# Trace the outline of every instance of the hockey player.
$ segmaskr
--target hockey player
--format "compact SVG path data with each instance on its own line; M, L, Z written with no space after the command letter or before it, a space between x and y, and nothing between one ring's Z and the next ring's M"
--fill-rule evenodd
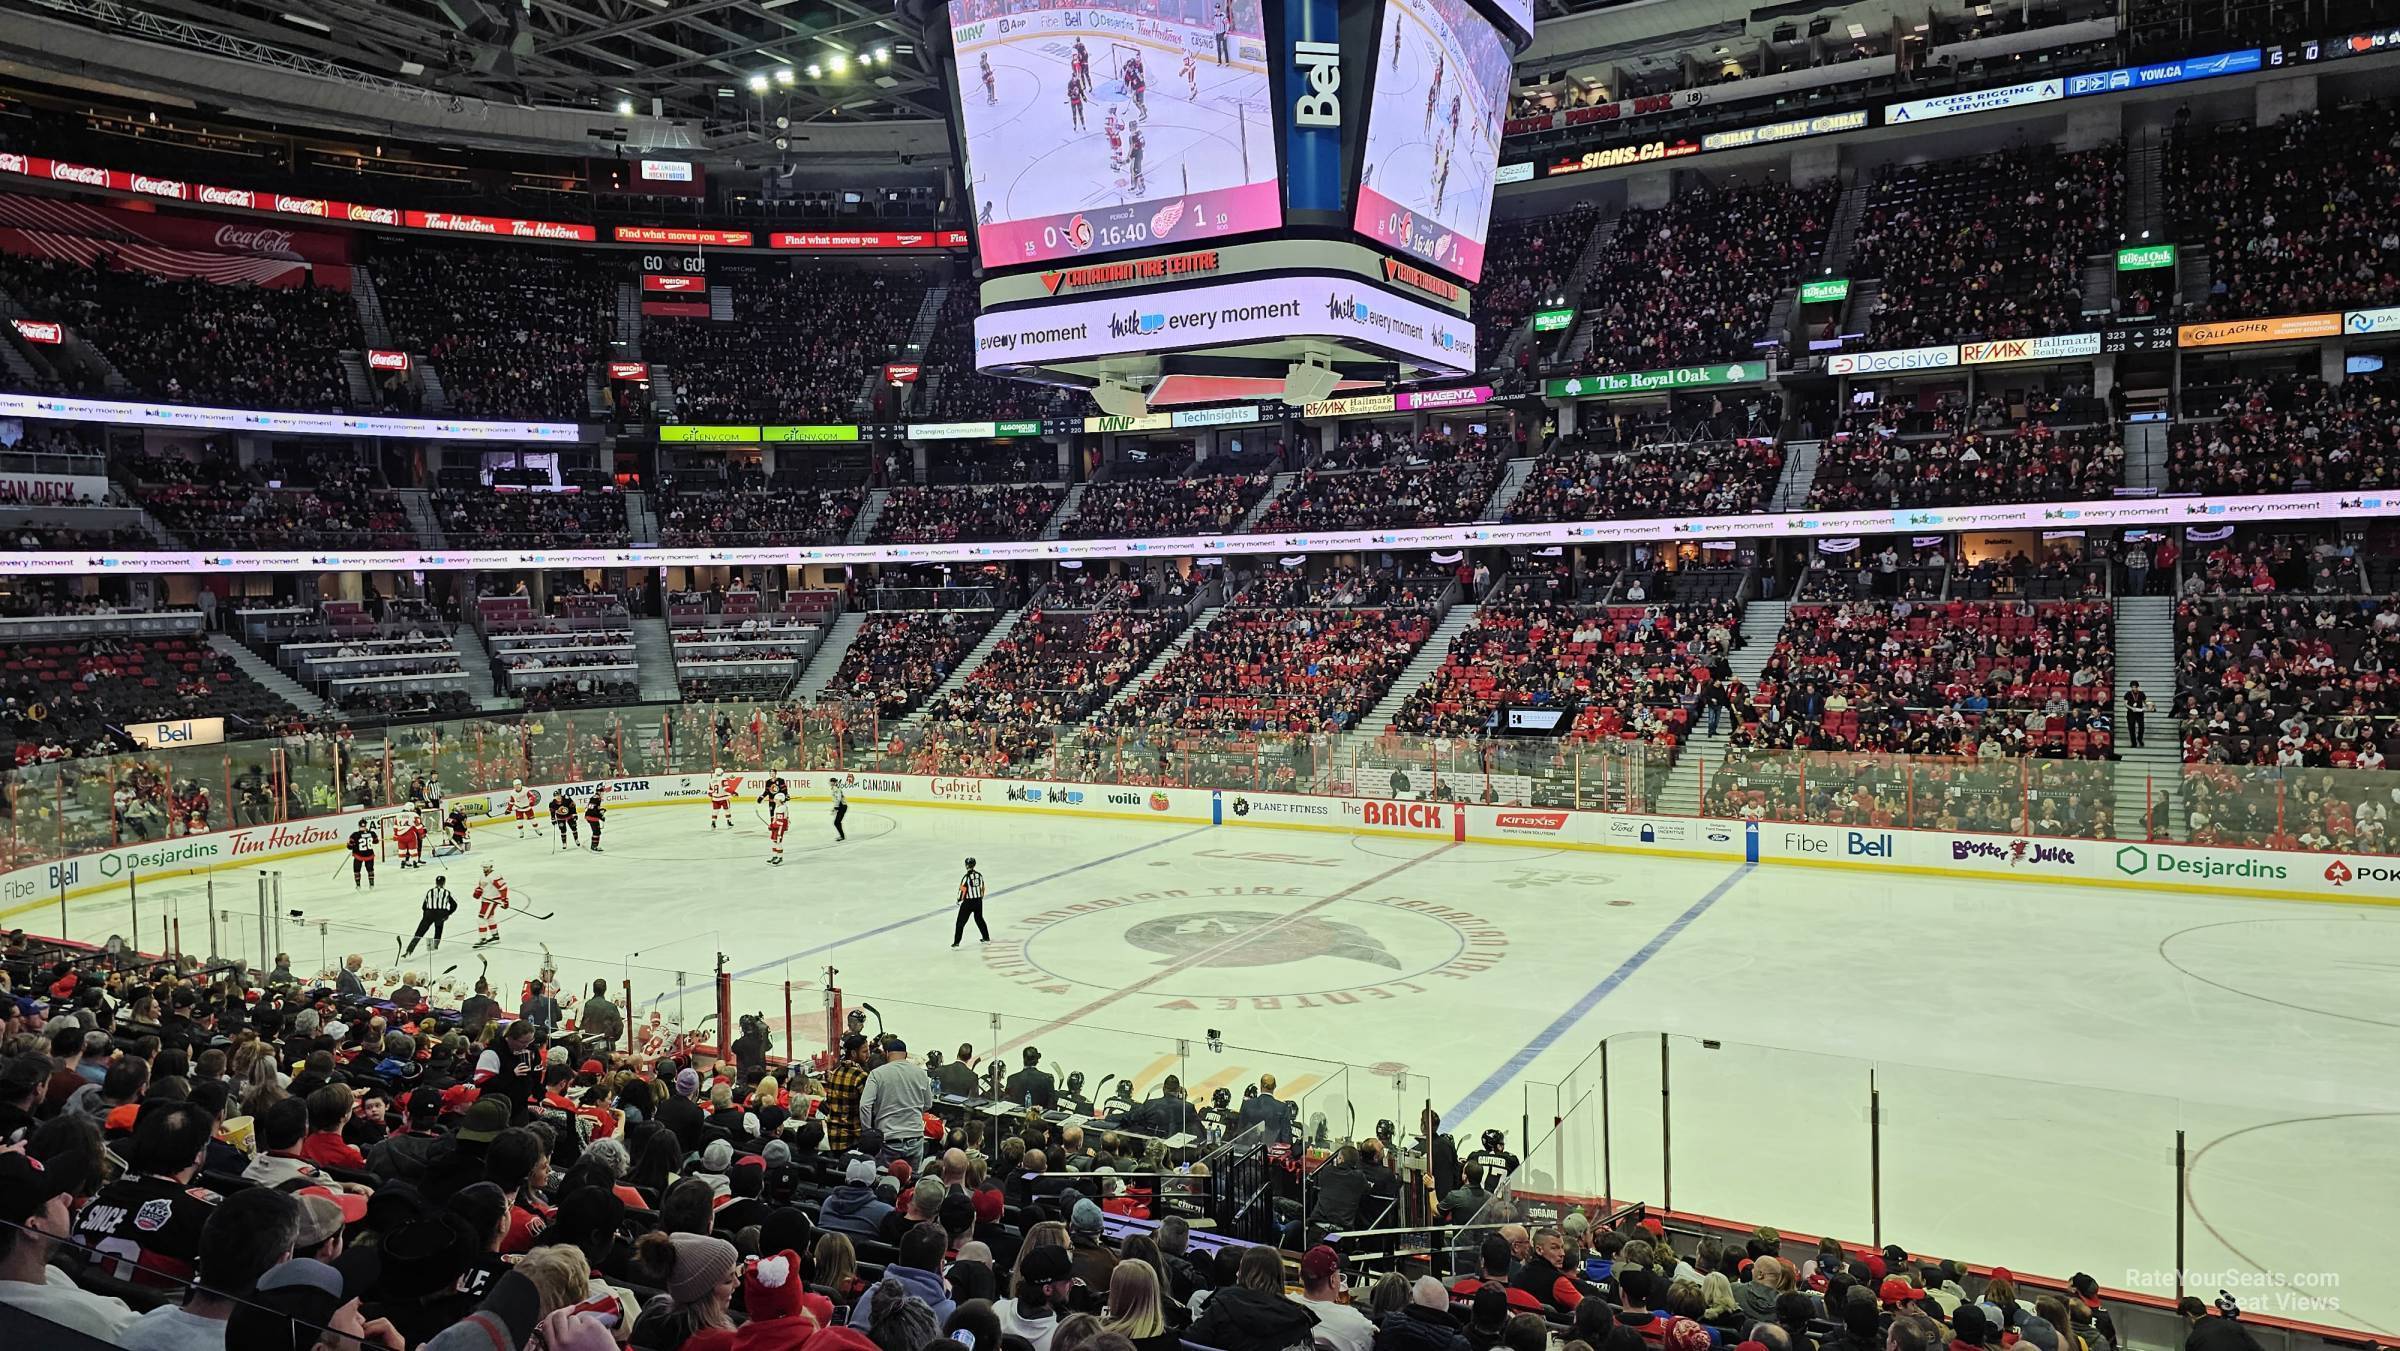
M846 841L846 833L844 825L848 808L846 796L840 784L837 781L831 784L832 800L832 821L837 834L837 840Z
M1187 50L1182 59L1181 74L1187 83L1188 97L1197 102L1198 95L1196 79L1196 57Z
M790 790L782 768L778 767L769 771L769 775L764 783L758 800L761 804L771 806L776 803L789 801Z
M605 791L595 788L584 811L584 822L589 827L590 839L590 851L602 852L601 836L606 813Z
M979 56L980 76L986 94L987 104L996 105L996 77L990 60L989 53L985 52Z
M1120 166L1123 161L1122 150L1123 126L1117 106L1112 104L1104 119L1103 131L1109 146L1110 163L1112 168Z
M404 816L395 833L395 845L400 867L406 869L421 867L423 862L423 849L426 831L422 814L411 813Z
M768 823L768 833L771 850L770 865L781 865L784 860L784 839L789 827L788 806L779 802L772 807Z
M1086 130L1084 87L1080 81L1071 78L1068 83L1066 97L1070 107L1071 125L1078 130Z
M1143 165L1145 142L1142 130L1137 126L1132 129L1129 136L1128 151L1129 182L1133 192L1140 193L1146 190Z
M1079 85L1088 91L1091 81L1089 52L1081 38L1077 37L1073 43L1071 57L1071 83Z
M363 884L371 888L374 884L374 870L377 848L375 831L363 824L349 835L347 845L352 864L354 889Z
M570 835L580 844L580 827L572 800L563 793L552 797L550 808L550 818L558 833L559 848L569 847Z
M462 808L453 807L447 815L444 823L452 853L467 853L470 847L468 818Z
M1402 52L1402 44L1403 30L1399 24L1394 23L1394 43L1392 53L1392 62L1395 69L1398 67Z
M728 829L732 829L731 804L734 791L732 776L721 773L712 777L708 790L710 809L710 830L716 830L721 822Z
M518 838L524 838L529 827L539 828L535 824L535 807L539 796L534 790L527 788L521 778L514 781L507 799L515 820Z
M1432 119L1436 110L1439 93L1438 83L1429 88L1424 112L1423 125L1425 129L1430 130Z
M510 908L509 886L505 879L497 873L495 864L488 862L483 865L482 878L475 887L473 896L479 903L476 947L488 946L498 940L498 918L501 911Z
M1129 56L1124 63L1122 79L1134 102L1137 118L1146 119L1148 115L1146 103L1146 72L1139 56Z

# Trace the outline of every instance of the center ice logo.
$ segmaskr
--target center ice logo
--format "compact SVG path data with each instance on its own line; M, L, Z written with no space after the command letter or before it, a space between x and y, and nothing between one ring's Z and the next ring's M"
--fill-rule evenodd
M1200 966L1240 967L1280 965L1321 956L1339 957L1400 971L1402 963L1375 937L1356 924L1312 918L1294 920L1264 912L1229 911L1179 915L1143 921L1130 927L1123 936L1130 946L1161 954L1160 966L1206 955Z

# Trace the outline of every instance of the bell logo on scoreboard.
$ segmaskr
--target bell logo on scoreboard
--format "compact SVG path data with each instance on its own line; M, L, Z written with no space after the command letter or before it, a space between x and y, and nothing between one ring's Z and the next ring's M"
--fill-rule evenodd
M1295 66L1306 75L1306 91L1294 101L1294 121L1297 126L1337 128L1341 125L1340 91L1341 81L1340 45L1335 42L1302 40L1294 42L1292 59Z

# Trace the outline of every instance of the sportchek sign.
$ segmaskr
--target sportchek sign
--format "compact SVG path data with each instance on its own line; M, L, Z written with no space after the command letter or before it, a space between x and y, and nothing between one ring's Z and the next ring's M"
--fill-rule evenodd
M682 274L644 274L641 278L642 289L646 292L680 294L704 294L709 287L705 277Z
M1557 378L1546 381L1545 392L1551 398L1578 398L1640 393L1708 386L1753 383L1765 380L1768 366L1762 362L1736 362L1671 368L1651 371Z

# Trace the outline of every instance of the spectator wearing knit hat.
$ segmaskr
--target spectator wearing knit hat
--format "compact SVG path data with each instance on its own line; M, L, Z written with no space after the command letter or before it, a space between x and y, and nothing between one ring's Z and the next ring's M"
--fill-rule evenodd
M741 1265L733 1245L715 1237L691 1234L670 1234L654 1231L644 1235L637 1246L639 1258L666 1274L666 1294L646 1307L634 1327L631 1344L649 1351L676 1351L703 1329L732 1330L730 1309L733 1293L740 1283Z

